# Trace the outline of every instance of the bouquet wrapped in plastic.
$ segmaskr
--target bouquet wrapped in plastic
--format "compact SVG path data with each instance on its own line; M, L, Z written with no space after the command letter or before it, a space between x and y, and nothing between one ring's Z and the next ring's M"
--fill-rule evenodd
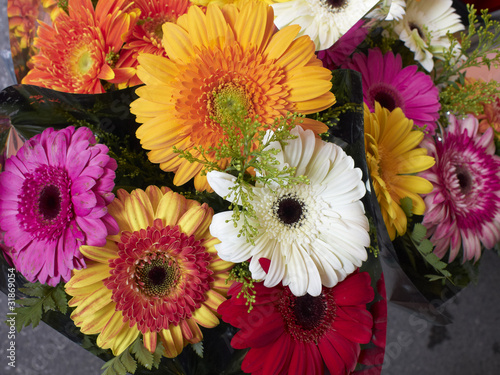
M9 1L9 22L14 64L20 84L0 91L1 138L3 149L0 179L0 224L5 273L17 272L17 329L43 320L106 361L102 373L269 374L378 374L383 366L388 300L413 310L438 323L448 322L438 305L474 279L482 252L497 247L500 239L500 162L495 145L498 135L498 82L472 79L466 70L475 66L496 67L500 53L494 49L500 26L485 11L479 21L473 7L468 8L468 33L450 1L292 1L80 0L57 2ZM28 25L39 23L36 33Z

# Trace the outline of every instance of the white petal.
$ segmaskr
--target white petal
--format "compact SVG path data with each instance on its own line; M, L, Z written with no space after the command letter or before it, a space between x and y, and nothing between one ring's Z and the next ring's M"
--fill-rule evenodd
M207 180L212 189L220 196L225 199L233 203L240 204L242 202L235 202L234 191L230 189L236 185L236 177L224 172L216 171L210 171L207 175Z

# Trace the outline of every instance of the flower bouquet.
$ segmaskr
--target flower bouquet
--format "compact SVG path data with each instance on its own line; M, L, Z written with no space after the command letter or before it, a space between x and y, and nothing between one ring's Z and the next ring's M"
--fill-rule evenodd
M388 300L412 309L439 323L448 321L435 302L444 300L474 279L481 252L497 247L500 239L499 203L500 163L495 144L498 134L498 82L472 79L466 70L475 66L496 67L500 53L494 49L500 26L484 11L479 21L472 6L463 22L448 0L380 1L269 0L261 1L114 0L8 1L10 38L19 84L0 91L0 111L2 150L0 182L0 224L3 256L2 271L13 280L0 285L11 301L17 331L43 320L104 360L103 374L147 373L186 374L380 374L383 365Z

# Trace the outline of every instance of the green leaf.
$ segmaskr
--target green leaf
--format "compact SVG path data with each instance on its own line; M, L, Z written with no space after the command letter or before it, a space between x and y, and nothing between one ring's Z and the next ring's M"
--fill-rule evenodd
M412 200L408 197L406 197L402 199L401 198L400 203L401 207L405 213L407 217L411 217L413 214L412 212L413 208L413 204Z
M427 239L424 239L420 244L418 248L419 252L420 252L425 255L426 254L430 254L432 251L434 247L431 241Z
M431 282L439 280L445 279L445 277L440 275L434 275L428 274L424 276L427 277Z
M193 344L191 344L192 349L194 350L197 355L201 358L203 358L203 343L201 340L200 342Z
M130 350L132 354L134 354L135 357L139 363L148 369L151 369L153 365L153 355L149 350L145 348L140 338L139 338L131 345Z
M137 363L130 353L129 350L125 350L120 357L121 361L128 372L134 374L137 368Z
M156 368L158 368L160 363L163 356L164 348L161 342L158 342L156 348L155 352L153 354L153 366Z
M23 327L31 325L35 327L38 325L44 312L51 311L60 311L63 313L67 313L67 296L64 290L64 283L61 283L54 287L38 283L26 283L23 288L19 288L20 291L30 297L19 299L14 302L20 306L15 309L16 315L16 329L20 332Z
M414 225L413 230L411 235L413 240L417 242L423 242L421 241L425 238L427 229L426 228L424 225L418 223Z
M137 368L137 363L131 354L133 346L141 340L138 338L127 348L119 355L110 360L103 365L101 369L105 370L102 375L126 375L127 372L133 374L134 374Z

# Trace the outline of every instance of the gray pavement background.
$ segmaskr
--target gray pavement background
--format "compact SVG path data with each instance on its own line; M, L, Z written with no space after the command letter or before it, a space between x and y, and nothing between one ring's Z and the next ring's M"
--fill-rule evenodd
M481 261L479 283L463 290L458 296L447 303L447 311L454 319L452 324L445 326L435 326L394 305L389 304L386 354L383 375L435 375L495 375L500 373L500 259L494 252L486 252ZM100 369L104 362L57 332L42 322L37 328L28 327L16 335L16 368L8 366L7 354L9 347L8 331L6 324L0 323L0 375L98 375L102 373ZM5 64L1 57L8 51L7 0L0 0L0 70L0 89L14 83L7 73ZM0 292L0 322L4 321L7 311L7 297Z

